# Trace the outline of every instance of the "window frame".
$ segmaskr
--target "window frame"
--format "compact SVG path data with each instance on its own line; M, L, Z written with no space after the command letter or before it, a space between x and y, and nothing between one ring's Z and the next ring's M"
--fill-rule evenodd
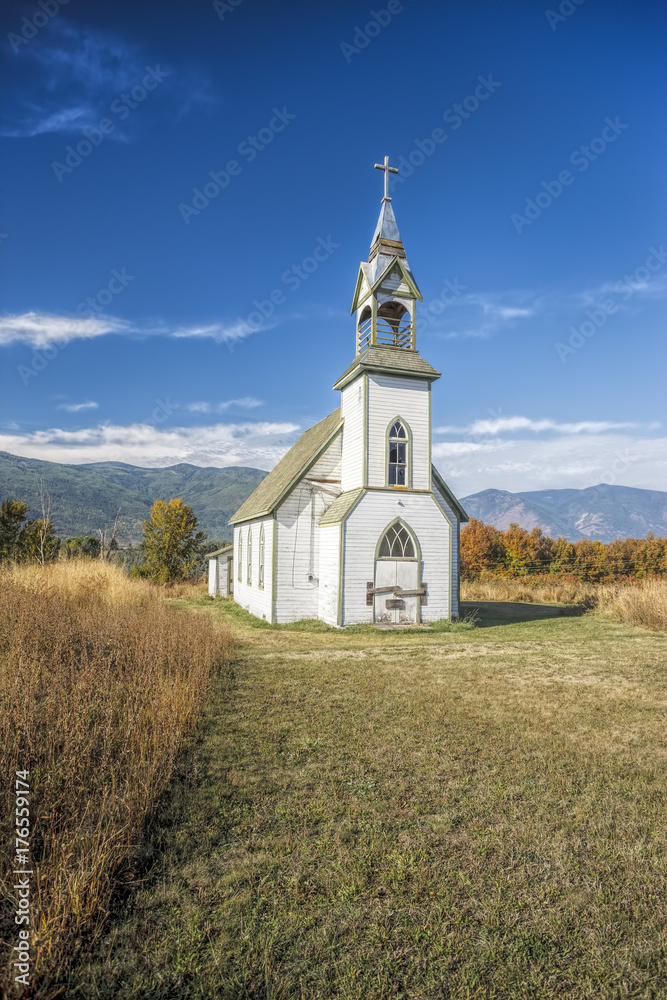
M386 432L385 449L385 478L387 486L392 489L402 490L411 488L412 482L411 468L412 450L412 434L409 424L405 419L398 415L389 422ZM405 463L391 463L390 458L390 451L392 443L405 445ZM390 472L393 467L397 468L405 467L405 484L390 483ZM391 431L398 422L405 432L405 439L397 436L392 436Z
M401 517L394 519L382 530L376 543L375 556L375 561L395 561L416 562L421 563L421 551L418 539L414 531ZM406 531L412 543L414 556L380 556L380 550L383 542L387 534L392 527L401 527Z
M243 543L242 528L239 529L238 546L238 552L237 556L238 560L237 579L241 584L242 580L243 551Z
M246 562L246 582L248 586L252 586L252 527L250 526L248 530L248 536L246 545L247 549Z
M258 556L259 560L258 565L258 588L264 589L265 557L265 536L264 525L262 524L260 528L258 552Z

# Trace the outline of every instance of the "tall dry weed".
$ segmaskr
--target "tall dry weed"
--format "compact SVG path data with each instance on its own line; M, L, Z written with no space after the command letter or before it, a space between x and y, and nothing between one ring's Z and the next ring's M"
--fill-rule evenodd
M667 579L650 579L627 585L619 584L598 586L598 597L594 613L657 631L667 631Z
M667 579L654 578L611 584L597 584L565 579L535 576L523 578L495 578L484 580L461 582L461 600L466 601L501 601L543 604L576 604L588 607L592 613L655 630L667 630Z
M573 579L551 578L547 576L527 576L518 578L490 578L486 580L461 581L461 599L465 601L502 601L543 604L582 604L590 607L595 604L598 587L594 584L586 583Z
M34 906L32 916L35 997L55 996L76 951L102 923L116 879L173 772L185 735L191 732L215 669L229 658L232 640L204 617L178 612L147 582L130 580L116 567L94 562L70 562L46 567L18 567L0 576L0 756L3 778L0 830L3 845L13 845L13 774L17 769L30 771ZM15 942L13 911L3 908L3 940ZM0 985L8 988L13 976L6 965Z

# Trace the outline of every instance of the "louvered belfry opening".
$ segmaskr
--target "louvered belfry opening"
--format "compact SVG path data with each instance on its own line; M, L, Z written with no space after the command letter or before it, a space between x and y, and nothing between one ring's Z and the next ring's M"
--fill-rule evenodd
M378 308L376 343L382 345L411 349L412 345L412 323L410 313L403 303L394 300L386 302Z

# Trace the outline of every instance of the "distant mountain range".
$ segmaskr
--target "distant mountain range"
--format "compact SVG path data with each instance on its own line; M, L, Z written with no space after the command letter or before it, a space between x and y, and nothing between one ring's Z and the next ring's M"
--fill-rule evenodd
M232 537L228 520L265 476L265 472L244 467L202 468L187 464L163 468L142 468L122 463L106 462L81 465L68 465L19 457L0 451L0 500L13 497L30 503L30 517L41 517L40 484L42 480L51 500L51 517L59 537L94 534L98 528L110 527L120 508L118 540L123 544L141 541L141 522L147 517L153 500L181 497L194 509L200 526L211 540L221 541Z
M192 508L210 540L221 541L232 537L228 520L267 473L245 467L205 468L184 464L163 468L142 468L115 462L69 465L19 457L0 451L0 501L10 497L28 501L32 517L40 516L40 481L51 498L51 518L60 537L91 534L111 525L120 508L120 544L141 540L141 521L147 517L153 500L181 496ZM534 491L515 493L491 489L462 498L462 503L468 514L504 530L513 521L530 530L537 526L553 537L563 536L572 541L585 537L607 542L619 537L644 537L650 529L657 535L667 535L667 492L601 484L590 488Z
M546 490L512 493L495 489L489 489L463 498L461 502L469 515L504 530L514 521L528 530L538 527L553 538L562 536L571 541L587 537L609 543L616 538L636 537L643 538L649 530L658 535L667 535L667 492L602 484L585 489Z

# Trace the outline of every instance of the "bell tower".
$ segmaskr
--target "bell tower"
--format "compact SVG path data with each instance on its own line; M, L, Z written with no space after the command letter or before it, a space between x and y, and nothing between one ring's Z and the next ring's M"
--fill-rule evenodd
M395 492L423 492L431 489L430 386L441 374L418 354L416 339L416 304L422 297L409 266L388 191L389 172L396 172L385 156L384 163L374 165L384 171L384 195L368 258L360 264L351 311L355 318L356 350L353 362L333 386L341 392L341 415L344 419L341 482L343 492L359 488Z
M375 164L376 168L384 171L384 191L379 218L372 240L368 260L360 265L351 311L356 317L356 356L361 355L370 347L392 347L416 352L416 300L422 301L422 297L410 270L388 191L389 174L398 172L397 168L389 166L389 157L385 156L383 164Z

